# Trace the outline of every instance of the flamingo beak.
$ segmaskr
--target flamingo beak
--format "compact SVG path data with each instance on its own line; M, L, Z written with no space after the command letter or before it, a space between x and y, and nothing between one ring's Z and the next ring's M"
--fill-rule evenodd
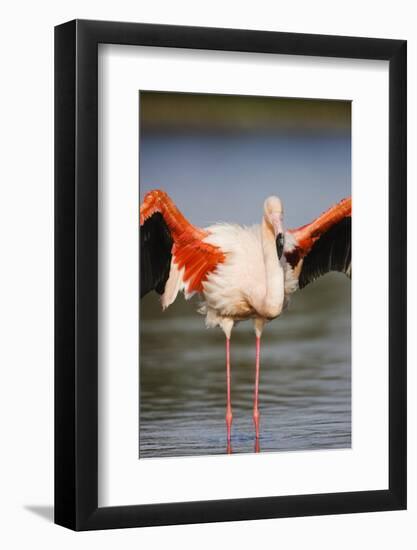
M284 235L283 233L279 233L276 238L276 246L277 250L278 258L281 259L283 253L284 245Z
M284 232L282 219L282 215L277 215L272 217L272 223L274 231L276 242L276 246L278 257L280 260L283 254L284 246Z

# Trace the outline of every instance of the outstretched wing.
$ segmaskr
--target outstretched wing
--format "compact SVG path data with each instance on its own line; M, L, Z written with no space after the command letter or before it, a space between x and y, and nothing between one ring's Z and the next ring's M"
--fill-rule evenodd
M168 227L161 213L155 211L144 223L140 231L140 296L142 297L150 291L154 289L160 294L162 294L169 276L172 253L172 249L173 241Z
M342 272L351 277L351 218L348 217L343 219L338 223L333 226L316 241L309 253L305 256L299 278L299 288L301 289L321 276L331 271L335 271Z
M351 278L351 198L347 198L332 207L311 223L294 230L289 230L289 246L284 251L287 261L291 266L294 273L298 278L298 288L303 288L321 276L331 271L341 271Z
M210 233L189 223L166 193L160 190L153 190L147 193L140 208L140 292L141 298L153 289L161 294L165 293L167 282L173 278L170 290L170 296L164 302L165 307L173 302L179 290L185 290L187 298L195 293L203 291L203 284L210 272L214 271L218 264L224 261L225 257L223 253L219 248L203 241Z

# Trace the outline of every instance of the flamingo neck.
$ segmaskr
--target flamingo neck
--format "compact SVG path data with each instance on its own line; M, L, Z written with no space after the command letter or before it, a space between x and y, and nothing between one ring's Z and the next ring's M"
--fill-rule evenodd
M266 284L266 290L263 305L263 315L267 318L273 318L279 315L283 309L284 295L284 272L283 267L278 258L276 246L275 236L272 228L263 217L261 230L263 255L265 268Z

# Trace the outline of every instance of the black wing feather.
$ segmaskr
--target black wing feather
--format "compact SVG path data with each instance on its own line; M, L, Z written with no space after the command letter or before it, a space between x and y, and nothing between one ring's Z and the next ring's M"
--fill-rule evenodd
M165 285L169 276L172 253L171 253L173 242L169 229L161 213L156 212L144 222L140 229L140 294L141 298L152 290L156 290L160 295L164 292Z
M321 276L331 271L339 271L351 276L351 217L346 217L332 227L316 241L309 253L304 259L301 272L299 278L299 288L301 289Z

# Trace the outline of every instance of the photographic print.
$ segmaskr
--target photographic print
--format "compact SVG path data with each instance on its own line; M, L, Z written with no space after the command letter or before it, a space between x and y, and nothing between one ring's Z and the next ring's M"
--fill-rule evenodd
M139 91L139 178L140 200L138 221L140 234L139 383L139 458L177 457L260 452L276 452L348 448L351 444L351 101Z

